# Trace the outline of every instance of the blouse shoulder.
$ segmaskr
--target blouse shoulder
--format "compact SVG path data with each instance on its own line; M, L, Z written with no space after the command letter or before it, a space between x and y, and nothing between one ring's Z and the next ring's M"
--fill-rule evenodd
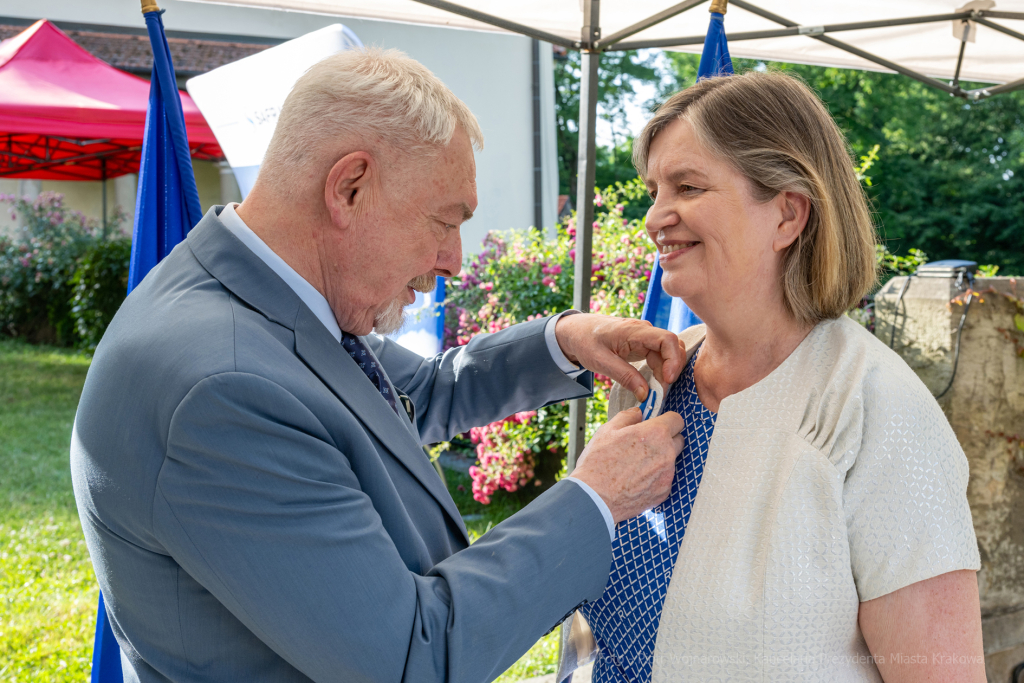
M860 325L846 317L819 323L803 347L794 354L792 370L802 377L807 402L797 427L798 434L830 459L842 471L846 471L868 443L898 429L914 426L915 438L920 439L927 430L934 439L944 442L944 449L960 450L956 438L938 404L927 388L903 359Z
M799 428L802 437L820 450L835 466L840 477L853 575L861 601L873 599L915 582L958 569L978 569L980 562L967 495L968 465L957 438L934 397L905 361L862 327L846 317L824 323L800 360L802 366L815 369L808 378L808 403Z

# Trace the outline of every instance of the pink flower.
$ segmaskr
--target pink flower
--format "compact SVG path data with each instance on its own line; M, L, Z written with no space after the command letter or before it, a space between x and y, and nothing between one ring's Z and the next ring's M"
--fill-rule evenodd
M546 286L550 286L555 284L555 280L549 276L545 276L542 281L542 284Z
M561 274L562 272L562 267L557 264L550 267L549 272L552 274Z

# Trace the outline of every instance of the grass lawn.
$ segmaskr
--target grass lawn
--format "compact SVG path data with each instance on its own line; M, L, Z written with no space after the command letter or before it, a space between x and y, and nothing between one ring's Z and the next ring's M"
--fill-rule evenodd
M68 464L68 450L75 411L90 360L88 356L67 350L29 345L0 337L0 587L0 681L62 683L87 681L90 670L98 591L76 511ZM446 479L462 514L480 516L467 524L474 540L521 507L517 497L496 495L488 507L472 501L469 477L449 470ZM503 683L554 672L557 649L556 632L541 640L498 680Z
M98 593L73 498L68 461L68 452L73 418L90 358L69 351L38 347L0 339L0 542L0 681L86 681L89 672Z

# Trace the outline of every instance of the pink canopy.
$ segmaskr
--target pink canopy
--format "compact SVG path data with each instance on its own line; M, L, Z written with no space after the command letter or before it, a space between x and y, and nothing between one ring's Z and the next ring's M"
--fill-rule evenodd
M40 20L20 34L0 44L0 176L51 179L103 179L138 171L150 86L148 81L118 70L90 54L47 20ZM194 158L217 159L224 157L214 135L188 93L180 92L190 147Z

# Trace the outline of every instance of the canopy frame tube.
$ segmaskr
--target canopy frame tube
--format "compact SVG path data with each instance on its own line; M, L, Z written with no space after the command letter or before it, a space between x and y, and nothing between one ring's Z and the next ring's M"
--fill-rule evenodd
M973 18L971 11L945 14L871 21L867 21L818 26L796 25L787 28L757 31L729 33L728 38L730 43L737 41L805 35L812 37L823 34L846 31L890 27L969 19ZM696 36L616 43L605 48L609 50L629 50L682 45L703 44L706 36ZM740 7L738 2L731 3Z
M603 50L617 50L615 44L630 36L660 23L705 2L707 0L686 0L643 20L604 38L597 41L596 46Z

